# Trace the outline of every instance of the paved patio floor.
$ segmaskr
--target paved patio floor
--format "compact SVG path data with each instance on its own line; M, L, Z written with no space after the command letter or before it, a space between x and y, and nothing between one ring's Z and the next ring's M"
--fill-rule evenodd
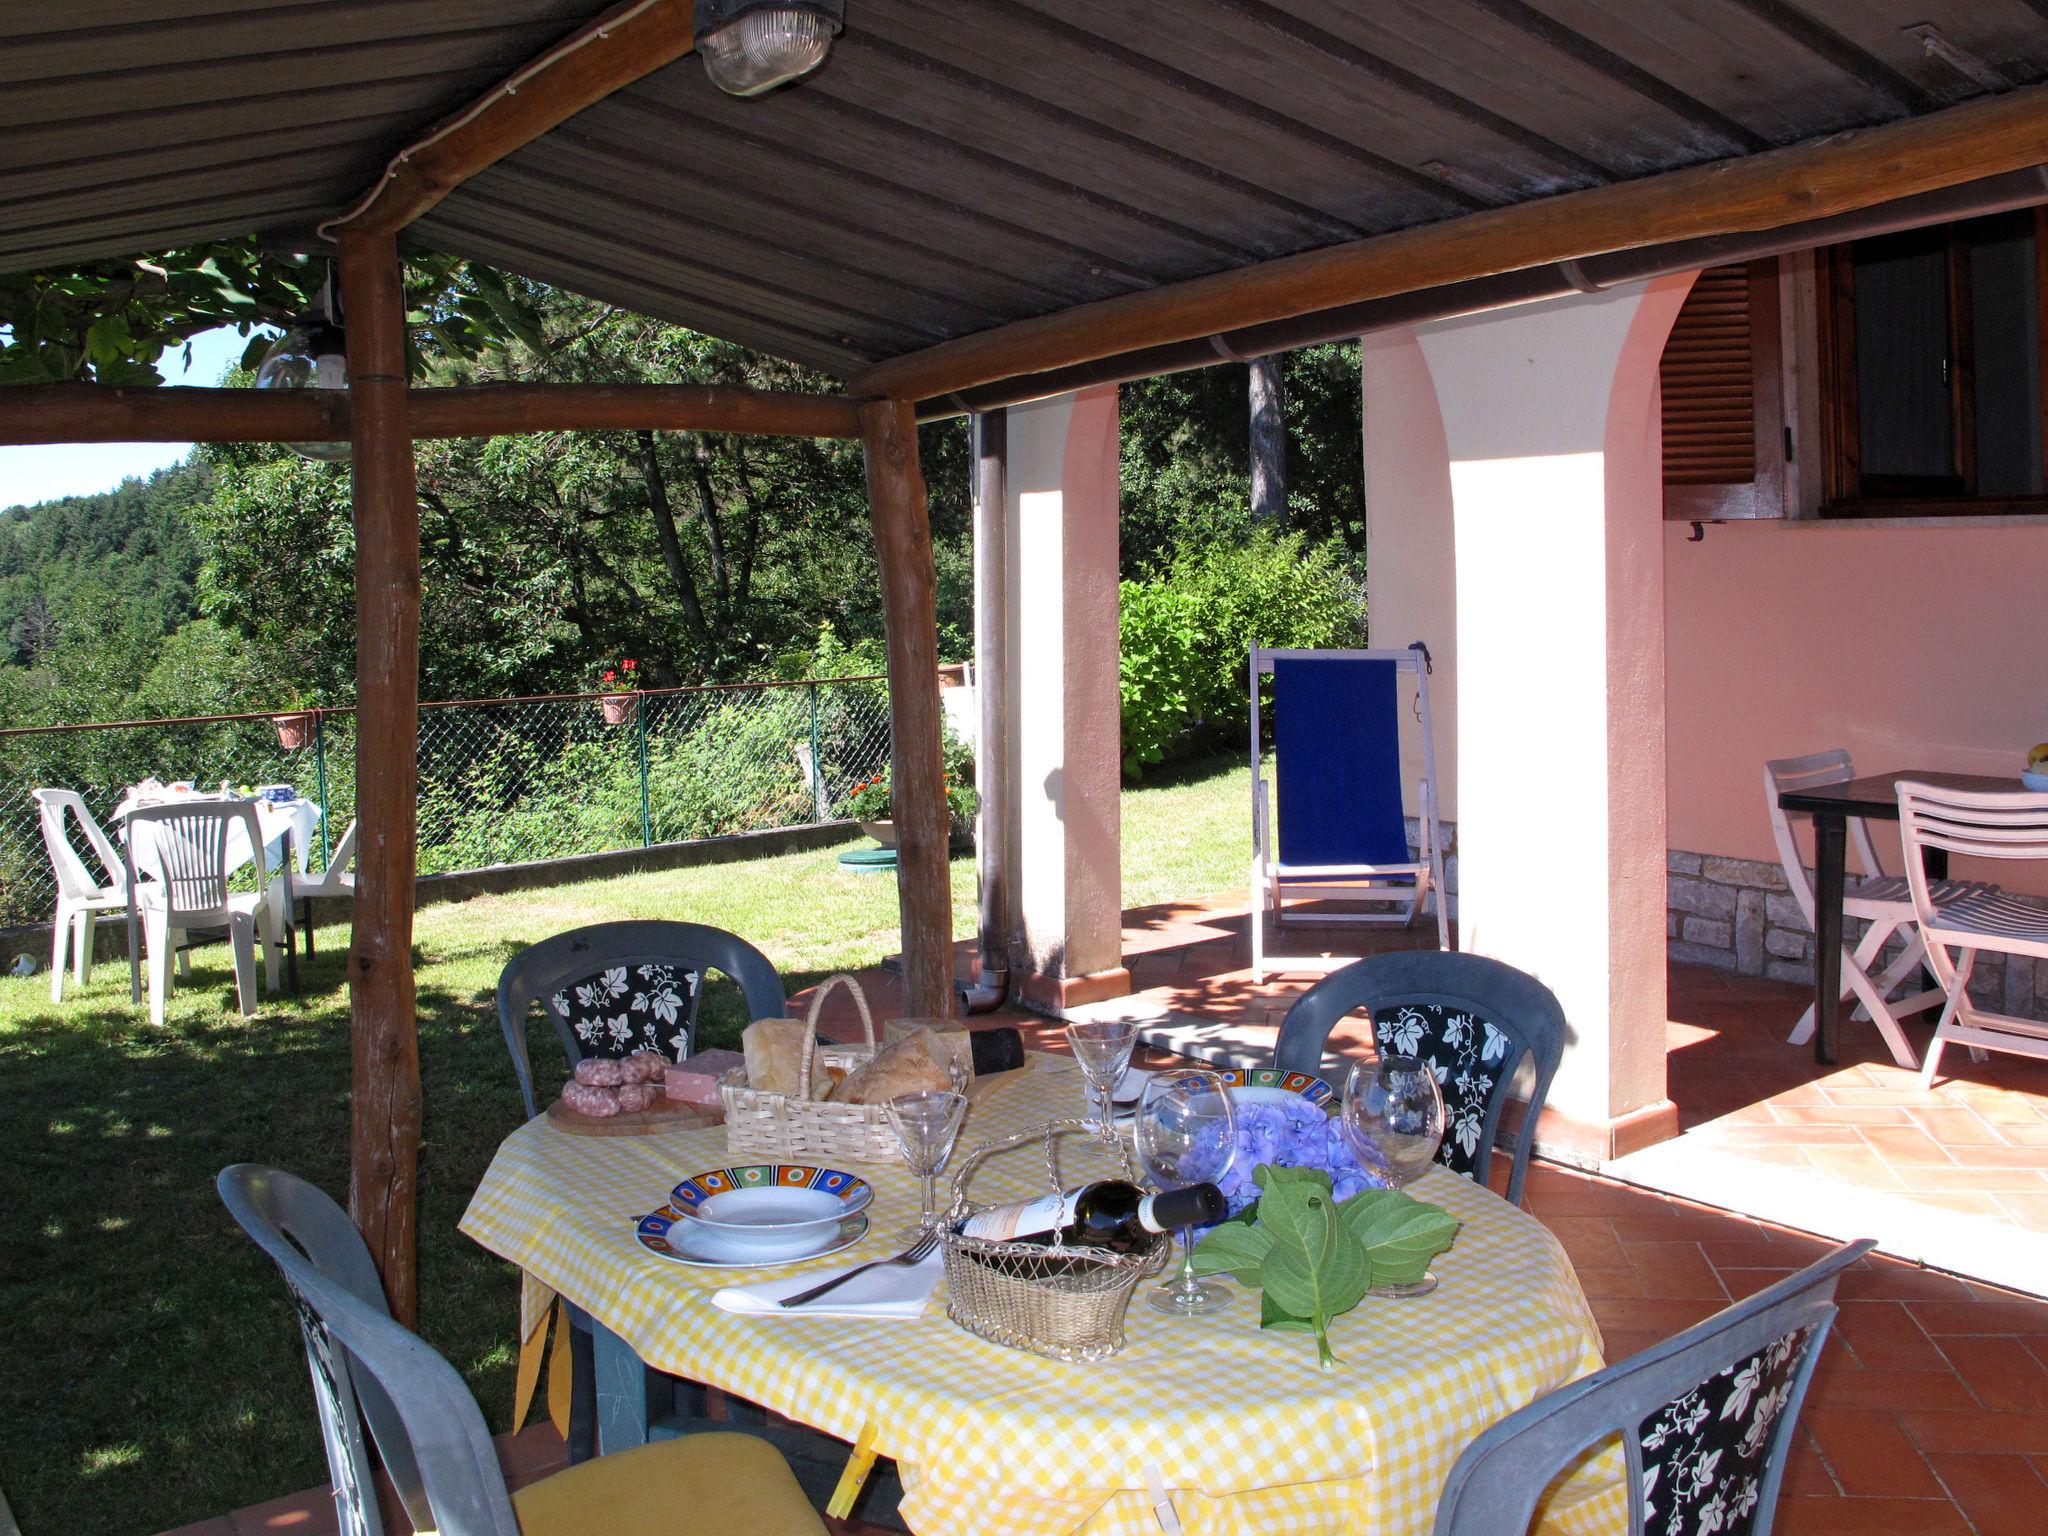
M1527 1202L1569 1252L1615 1360L1667 1337L1808 1262L1831 1245L1812 1233L1868 1216L1895 1222L1900 1211L1975 1244L1937 1259L2027 1252L2048 1228L2048 1069L2015 1060L1976 1065L1957 1052L1951 1080L1923 1096L1856 1025L1847 1026L1843 1066L1824 1070L1782 1038L1805 1003L1799 989L1675 967L1671 986L1670 1083L1686 1131L1657 1162L1613 1165L1625 1178L1541 1163L1531 1172ZM1880 1254L1844 1275L1840 1316L1807 1402L1776 1528L1785 1536L2036 1536L2048 1528L2048 1301ZM1246 967L1243 911L1222 900L1126 913L1126 952L1145 1007L1243 1044L1268 1041L1286 1007L1329 962L1253 985ZM331 1536L332 1509L322 1488L187 1527L179 1536ZM499 1442L509 1478L520 1484L562 1465L561 1441L543 1425ZM1018 1022L1044 1047L1058 1049L1057 1026L1004 1010L984 1022ZM881 1014L899 1012L895 978L879 972L864 978ZM1333 955L1358 952L1357 930L1328 932ZM1763 1215L1754 1196L1774 1187L1795 1192ZM1692 1200L1644 1183L1708 1185ZM835 1034L854 1024L833 1010L826 1017ZM1291 948L1314 951L1313 934Z

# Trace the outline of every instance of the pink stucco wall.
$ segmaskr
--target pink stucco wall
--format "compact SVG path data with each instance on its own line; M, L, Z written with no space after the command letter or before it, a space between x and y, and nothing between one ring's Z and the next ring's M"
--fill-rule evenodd
M1763 761L1845 745L1865 773L1910 767L2015 776L2030 744L2048 740L2048 526L1903 526L1761 523L1709 526L1701 543L1687 543L1684 523L1665 529L1667 608L1667 765L1669 842L1675 849L1774 860L1763 795ZM2048 892L2048 871L2024 880L2009 866L1991 874L2009 886ZM1896 857L1896 840L1879 839L1886 858Z

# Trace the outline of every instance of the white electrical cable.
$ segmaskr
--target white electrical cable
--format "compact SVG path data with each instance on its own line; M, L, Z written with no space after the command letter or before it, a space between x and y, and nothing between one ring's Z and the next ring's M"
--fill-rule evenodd
M404 148L393 157L375 184L349 210L316 226L318 237L333 240L332 231L363 215L409 159L477 120L483 113L556 64L595 41L605 39L611 31L660 6L676 0L633 0L608 12L580 32L530 62L424 138Z

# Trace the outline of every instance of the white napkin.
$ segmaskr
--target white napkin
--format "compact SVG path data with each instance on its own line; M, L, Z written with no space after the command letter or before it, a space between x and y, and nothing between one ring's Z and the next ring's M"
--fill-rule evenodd
M884 1264L851 1280L813 1302L787 1309L778 1306L780 1299L814 1287L858 1265L827 1272L812 1271L765 1282L721 1289L712 1295L713 1304L734 1313L774 1316L833 1316L883 1318L912 1318L920 1316L943 1272L942 1255L937 1251L915 1266Z

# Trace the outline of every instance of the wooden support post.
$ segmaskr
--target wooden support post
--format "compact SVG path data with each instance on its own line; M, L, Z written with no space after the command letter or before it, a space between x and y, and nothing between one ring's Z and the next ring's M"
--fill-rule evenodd
M936 632L935 576L925 488L920 468L914 407L906 401L872 401L861 408L862 435L872 522L880 570L886 634L892 729L892 803L897 835L899 906L905 973L905 1014L912 1017L950 1017L954 1014L949 856L950 820L944 794Z
M416 876L418 633L421 591L418 509L406 386L405 311L398 250L393 235L344 232L339 240L339 272L347 335L352 453L351 489L356 539L357 675L357 876L351 957L352 1081L350 1209L379 1267L393 1316L408 1327L417 1326L416 1216L417 1166L422 1114L411 950Z

